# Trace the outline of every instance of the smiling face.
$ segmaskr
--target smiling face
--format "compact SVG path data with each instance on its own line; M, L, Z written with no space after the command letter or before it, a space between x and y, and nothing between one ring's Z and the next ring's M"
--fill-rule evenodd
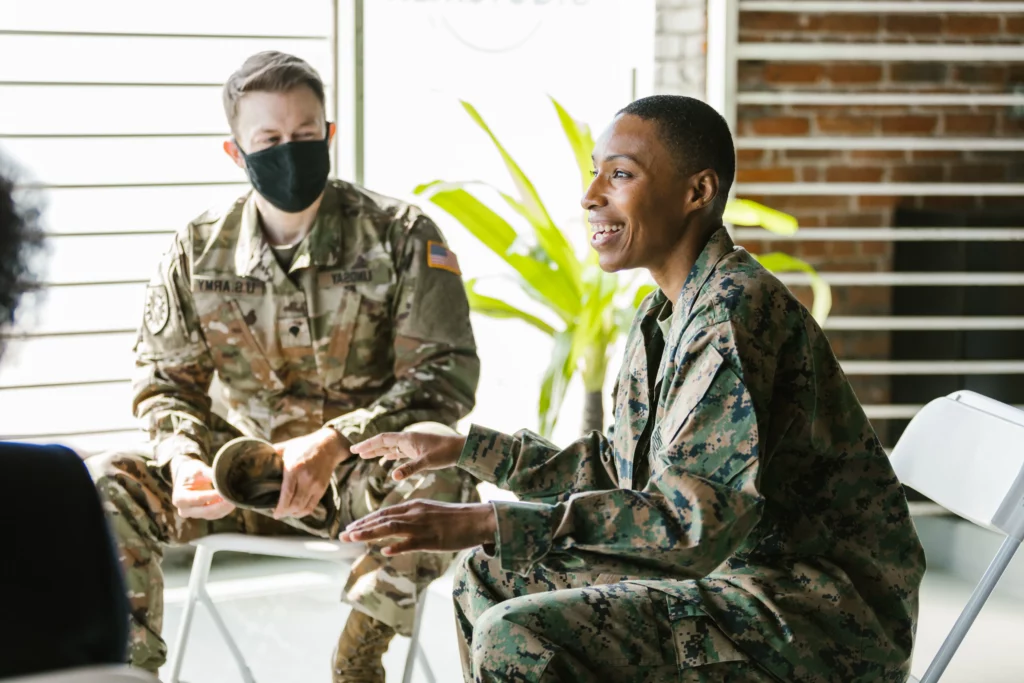
M588 215L591 226L591 244L598 253L601 268L608 272L644 267L656 272L674 257L691 225L708 215L717 190L717 176L708 169L687 177L661 140L658 122L627 114L617 117L596 143L593 157L595 166L594 179L581 202Z

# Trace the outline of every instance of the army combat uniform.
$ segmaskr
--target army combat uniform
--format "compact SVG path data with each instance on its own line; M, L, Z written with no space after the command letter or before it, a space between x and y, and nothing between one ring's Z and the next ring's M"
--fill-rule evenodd
M180 518L172 505L168 461L181 453L210 463L219 446L242 434L279 442L330 426L353 442L427 421L450 426L472 409L479 371L467 301L456 260L433 223L415 208L334 179L328 183L313 226L297 248L286 272L262 235L253 193L238 200L226 213L206 213L177 235L147 291L146 309L136 349L135 414L149 426L150 448L143 452L109 454L89 460L120 547L133 610L131 657L134 665L155 671L165 660L166 648L161 636L163 578L159 567L164 544L186 542L208 533L228 531L261 534L299 533L292 527L254 512L238 510L218 522ZM358 610L406 635L411 630L418 592L447 568L454 555L416 554L388 559L373 549L355 563L344 597ZM467 473L436 473L397 484L390 478L390 467L353 458L337 468L343 521L352 521L378 508L416 497L460 503L475 498L475 483ZM215 372L221 386L222 415L211 411L210 387Z
M494 502L498 525L495 543L468 554L458 570L455 597L467 681L723 682L904 683L909 672L924 558L899 481L821 330L792 294L745 251L735 248L724 227L714 234L690 273L675 307L658 291L643 303L631 329L616 390L614 427L609 437L593 432L562 451L528 431L511 436L473 426L459 467L519 495L519 502Z

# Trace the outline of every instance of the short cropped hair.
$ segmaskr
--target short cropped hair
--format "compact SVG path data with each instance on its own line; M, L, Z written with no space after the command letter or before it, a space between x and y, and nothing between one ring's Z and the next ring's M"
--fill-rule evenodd
M41 250L43 243L43 232L40 224L42 208L39 202L25 195L15 202L15 169L0 159L0 331L8 329L15 320L16 310L23 293L36 287L36 275L33 270L35 257ZM4 350L3 338L0 336L0 353Z
M264 51L249 57L238 70L233 73L224 85L222 94L225 113L233 132L237 118L239 101L244 94L251 92L286 92L298 87L305 86L312 90L322 105L326 107L325 92L323 82L317 71L305 61L295 56L275 51Z
M719 188L715 209L719 216L723 210L736 174L736 159L733 139L725 119L709 105L700 100L691 97L667 95L656 95L637 100L619 111L619 115L627 114L657 123L664 143L673 158L680 173L687 176L705 169L715 170L719 180Z

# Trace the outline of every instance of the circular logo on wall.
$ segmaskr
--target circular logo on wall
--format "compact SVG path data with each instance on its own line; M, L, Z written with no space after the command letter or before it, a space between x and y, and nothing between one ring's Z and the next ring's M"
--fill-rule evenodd
M581 6L589 4L591 0L477 0L439 7L435 12L434 22L442 27L462 44L476 51L493 53L510 52L527 44L540 28L553 9L568 6Z

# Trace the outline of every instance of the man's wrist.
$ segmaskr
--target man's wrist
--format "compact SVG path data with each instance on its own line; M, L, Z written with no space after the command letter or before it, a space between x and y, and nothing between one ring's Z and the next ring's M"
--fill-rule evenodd
M175 481L178 468L183 464L196 459L195 457L189 454L177 454L172 457L168 463L169 471L172 483Z
M352 457L350 440L338 430L330 426L326 426L322 429L326 441L330 446L335 455L333 463L335 467L345 461Z

